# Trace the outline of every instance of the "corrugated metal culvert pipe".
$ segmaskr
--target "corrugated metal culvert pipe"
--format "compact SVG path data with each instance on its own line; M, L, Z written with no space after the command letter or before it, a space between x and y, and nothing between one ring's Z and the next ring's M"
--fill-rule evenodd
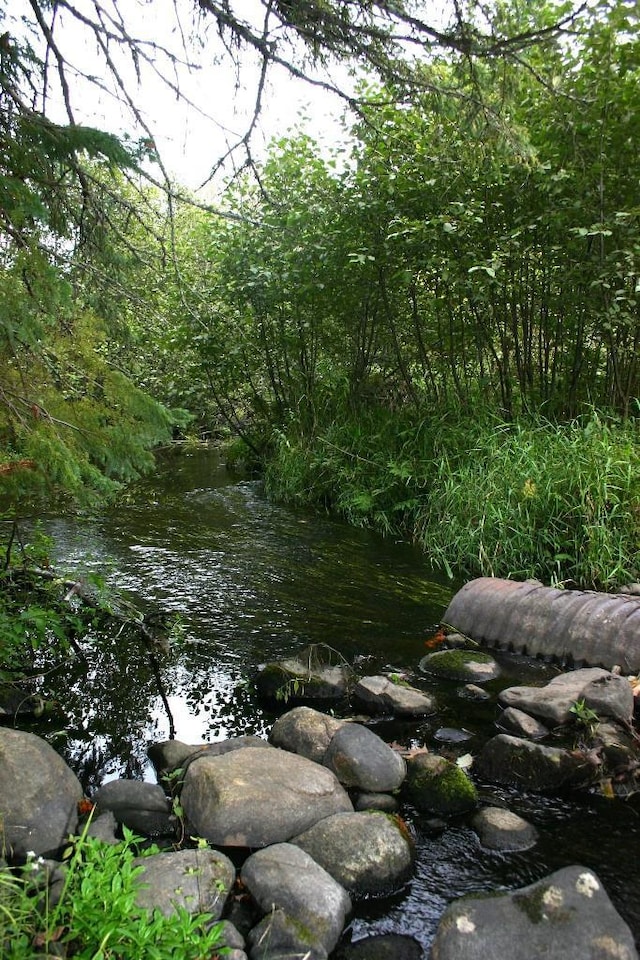
M584 664L611 669L617 665L626 673L634 674L640 672L640 597L621 594L608 594L591 591L557 589L543 586L534 581L521 582L492 578L478 578L466 584L452 599L443 617L443 623L473 639L493 647L534 656L550 657L565 663Z

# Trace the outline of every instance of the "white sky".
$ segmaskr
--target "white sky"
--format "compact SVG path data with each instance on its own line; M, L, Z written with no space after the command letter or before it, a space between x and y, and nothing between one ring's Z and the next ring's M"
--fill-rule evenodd
M239 78L222 48L212 18L204 19L197 33L200 49L190 48L190 57L197 55L197 70L180 69L174 73L168 60L159 55L154 58L157 70L178 83L181 91L196 107L189 107L157 77L151 67L141 62L140 84L129 56L115 50L113 56L128 92L148 125L167 171L185 186L195 189L208 178L212 168L231 143L244 134L253 113L259 73L255 57L245 54ZM287 133L296 123L301 111L306 113L305 129L313 136L336 144L342 137L339 119L345 110L342 99L290 77L282 68L274 67L265 90L261 120L252 138L252 149L258 157L270 139ZM104 56L98 49L93 35L62 9L55 23L54 36L64 57L79 75L69 73L75 121L121 134L127 129L134 135L135 126L115 97L112 83L106 91L90 83L79 74L95 74L105 82ZM126 17L128 32L139 40L153 42L185 58L173 0L120 0L120 7ZM33 19L29 0L10 0L6 3L10 33L19 32L19 18ZM242 0L242 13L248 18L265 13L257 0ZM65 122L61 96L56 105L51 94L47 110L52 119ZM74 7L88 18L96 19L92 0L73 0ZM190 31L190 3L178 0L176 5L183 16L182 30ZM49 77L55 80L55 63L49 58ZM346 69L341 71L341 83L348 82ZM102 0L102 6L108 10L112 0ZM144 134L137 129L136 138Z

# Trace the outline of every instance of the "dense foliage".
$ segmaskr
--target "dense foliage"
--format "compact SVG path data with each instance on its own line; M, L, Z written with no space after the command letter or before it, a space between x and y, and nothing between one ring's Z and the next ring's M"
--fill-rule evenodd
M276 142L255 186L248 181L235 185L236 222L189 221L189 255L200 259L197 291L179 327L184 346L196 344L194 379L208 386L223 416L268 465L268 487L275 496L326 504L354 520L412 533L444 567L603 586L637 577L640 509L636 428L640 387L640 225L636 194L640 48L637 13L625 2L600 3L578 42L550 42L529 58L528 69L483 63L469 76L455 57L429 64L434 89L406 103L397 87L366 92L372 102L353 131L356 144L325 159L308 135ZM558 13L546 4L528 4L526 16L540 24ZM458 87L460 98L443 100L434 81ZM522 17L516 4L501 16Z

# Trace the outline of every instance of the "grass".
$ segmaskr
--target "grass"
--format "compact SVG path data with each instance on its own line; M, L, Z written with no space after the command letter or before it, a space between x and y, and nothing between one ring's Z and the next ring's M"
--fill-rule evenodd
M570 581L582 587L610 589L640 577L640 445L634 421L623 423L594 411L569 423L556 424L539 417L508 423L482 412L473 419L449 415L441 418L380 410L366 412L357 418L338 415L310 441L300 442L293 431L279 435L266 469L267 491L278 500L319 505L339 513L352 523L369 525L384 532L398 532L417 540L436 566L458 576L493 575L522 579L533 577L560 585Z

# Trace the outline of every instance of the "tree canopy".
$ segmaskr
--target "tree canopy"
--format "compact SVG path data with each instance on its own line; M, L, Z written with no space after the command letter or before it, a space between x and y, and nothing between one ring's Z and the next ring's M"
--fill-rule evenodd
M125 6L111 0L3 3L7 29L0 39L0 211L2 238L0 345L0 484L15 509L36 494L99 498L150 465L150 450L191 418L204 431L231 426L259 459L322 440L328 449L373 464L372 451L349 444L367 433L391 445L434 415L475 416L482 407L509 423L540 414L559 424L581 416L589 406L624 419L637 415L640 247L636 193L640 61L637 10L628 0L569 3L451 0L436 17L432 3L327 0L173 3L165 32L152 30L157 1ZM217 70L255 68L254 106L244 130L211 160L212 169L234 156L225 193L206 204L172 183L156 146L138 85L150 74L161 75L171 96L189 96L181 84L201 54L217 62ZM344 144L324 155L309 132L276 139L265 159L253 153L251 138L268 93L271 68L334 92L350 107ZM388 473L375 494L352 485L363 516L391 489L399 512L421 500L400 487L420 470L394 449L387 457ZM77 102L93 84L128 110L130 127L121 135L83 123ZM74 53L89 37L98 67Z

